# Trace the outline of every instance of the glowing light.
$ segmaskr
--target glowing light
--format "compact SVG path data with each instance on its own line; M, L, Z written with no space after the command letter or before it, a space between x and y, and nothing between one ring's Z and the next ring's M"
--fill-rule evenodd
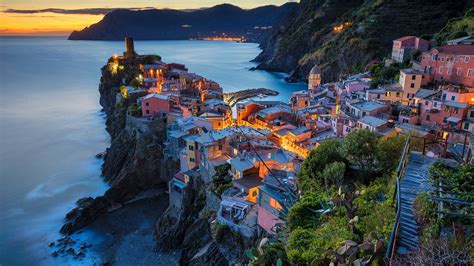
M114 54L113 57L115 60L118 59L118 55L116 54Z
M333 27L333 31L337 33L341 32L341 31L350 26L354 23L351 22L345 22Z

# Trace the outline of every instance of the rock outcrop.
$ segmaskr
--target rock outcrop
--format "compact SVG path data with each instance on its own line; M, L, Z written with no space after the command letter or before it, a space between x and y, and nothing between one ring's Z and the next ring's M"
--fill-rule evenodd
M86 226L107 211L121 205L130 200L142 192L164 186L178 167L178 162L163 159L162 145L166 134L166 123L160 124L147 134L140 134L131 130L125 130L127 111L129 103L125 100L117 102L120 98L118 89L120 79L112 74L107 67L103 67L101 82L99 88L100 96L100 102L107 116L106 128L111 137L111 145L105 152L102 174L104 178L111 186L104 195L94 199L90 198L78 201L77 206L66 215L66 223L61 229L61 233L70 234ZM128 66L132 68L137 66Z

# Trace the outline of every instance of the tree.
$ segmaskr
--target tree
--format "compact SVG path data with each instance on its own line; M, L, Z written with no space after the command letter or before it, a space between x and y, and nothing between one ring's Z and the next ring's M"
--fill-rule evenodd
M341 142L335 139L331 139L323 142L319 147L312 151L303 163L301 170L298 175L298 182L301 189L303 193L313 191L319 191L322 183L322 173L326 166L334 162L341 162L345 163L346 160L341 153Z
M374 133L364 129L359 131L353 132L347 136L344 140L342 144L342 150L345 156L349 161L352 164L357 166L363 175L367 176L373 174L375 169L375 164L374 159L377 147L378 138Z
M327 165L323 171L322 175L323 175L325 185L325 189L328 190L328 183L335 186L340 186L342 183L344 179L344 175L345 173L346 167L345 163L341 162L334 162L332 163Z
M377 169L385 174L389 174L395 170L401 155L401 153L404 147L406 138L402 136L394 137L395 138L383 139L379 140L377 144L375 157L377 162Z

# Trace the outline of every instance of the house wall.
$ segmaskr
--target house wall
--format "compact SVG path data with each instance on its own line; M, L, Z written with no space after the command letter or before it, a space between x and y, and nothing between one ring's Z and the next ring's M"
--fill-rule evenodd
M164 99L157 98L151 97L153 98L143 99L142 102L142 116L147 117L151 117L159 115L161 113L168 113L170 109L170 105L168 100Z
M283 223L283 221L264 208L260 206L258 206L258 216L257 221L259 226L260 226L267 232L271 234L275 234L276 233L272 230L276 224L281 223Z
M468 55L455 55L440 53L435 49L430 50L432 51L422 52L421 69L430 74L425 76L423 80L423 84L434 81L447 81L472 87L474 86L474 56Z

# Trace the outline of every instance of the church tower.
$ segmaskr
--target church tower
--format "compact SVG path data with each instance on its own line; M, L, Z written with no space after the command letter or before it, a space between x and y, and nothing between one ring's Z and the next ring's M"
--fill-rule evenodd
M317 92L319 91L319 87L318 87L321 83L321 73L319 68L318 68L316 64L311 70L309 74L308 81L308 90L311 92Z

